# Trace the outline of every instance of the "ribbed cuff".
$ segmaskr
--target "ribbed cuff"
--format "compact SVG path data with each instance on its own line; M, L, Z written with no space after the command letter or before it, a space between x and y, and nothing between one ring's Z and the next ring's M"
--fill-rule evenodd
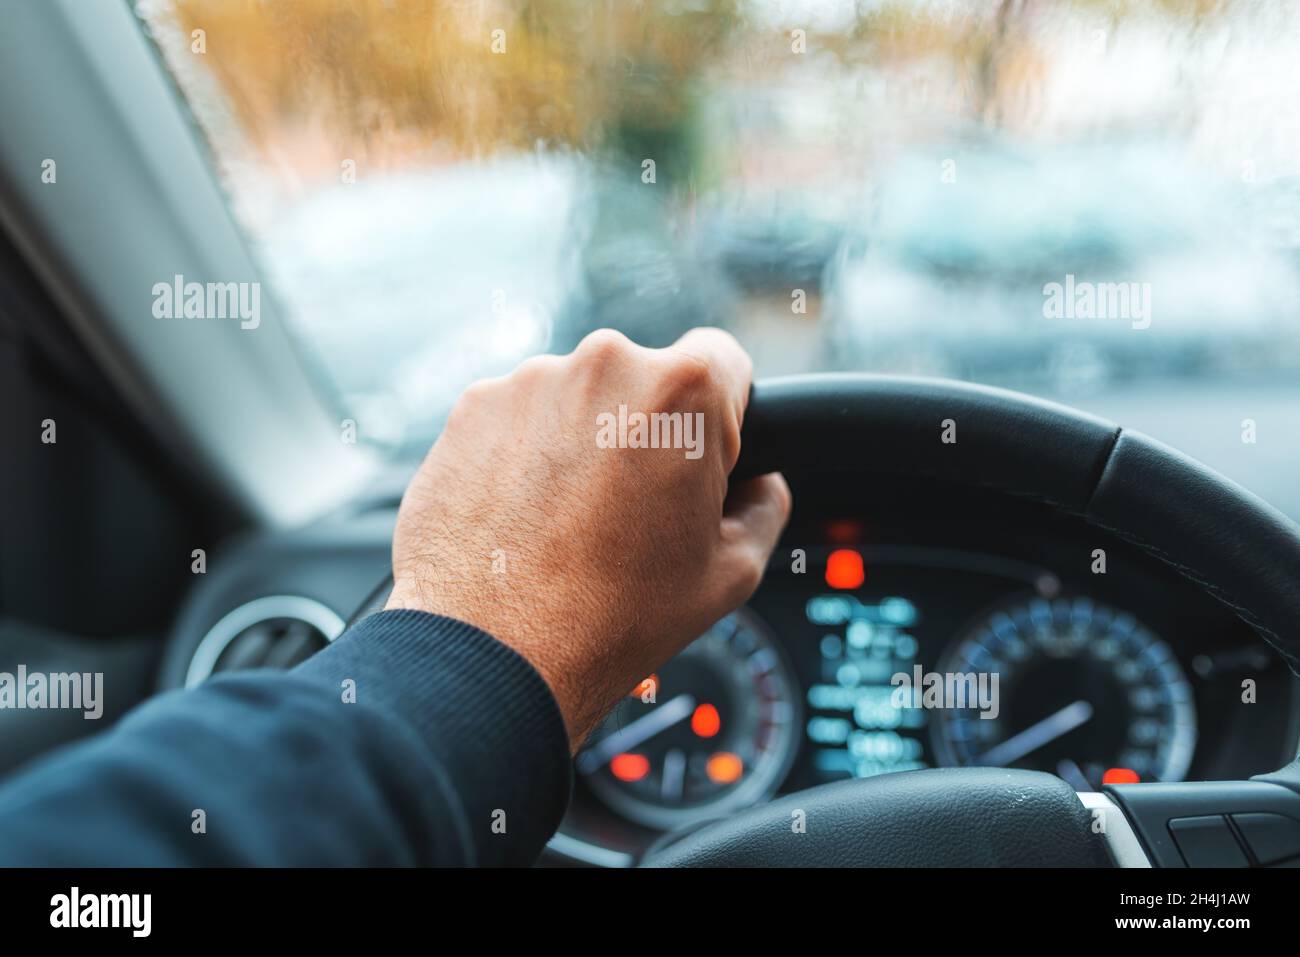
M558 826L569 800L572 772L567 734L560 710L546 682L521 655L482 630L455 619L408 609L378 612L361 620L330 646L295 669L301 676L321 680L337 690L345 679L355 680L357 703L389 711L412 728L442 766L461 801L480 863L530 864Z

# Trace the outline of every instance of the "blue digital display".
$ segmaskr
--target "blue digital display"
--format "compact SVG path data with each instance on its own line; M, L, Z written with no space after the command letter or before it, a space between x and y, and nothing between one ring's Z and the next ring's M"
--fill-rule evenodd
M910 673L918 659L919 643L912 630L920 619L915 605L906 598L889 595L872 604L848 594L824 594L808 599L805 610L807 622L820 629L818 680L807 688L805 731L812 753L813 768L824 778L859 777L928 767L925 744L926 711L897 705L891 678L898 673Z

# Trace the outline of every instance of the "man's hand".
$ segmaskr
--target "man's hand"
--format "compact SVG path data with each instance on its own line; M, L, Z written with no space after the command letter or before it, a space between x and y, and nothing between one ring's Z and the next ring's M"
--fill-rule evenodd
M733 337L717 329L695 329L666 350L645 349L609 329L590 334L570 356L539 356L526 360L508 377L477 382L465 391L403 498L393 545L394 590L386 607L424 610L460 619L487 631L522 654L542 675L556 696L575 750L608 710L656 668L753 593L790 512L790 490L778 473L757 478L728 492L728 476L736 462L753 366ZM610 447L608 425L622 407L633 414L679 413L682 424L702 413L703 436L677 431L699 447Z

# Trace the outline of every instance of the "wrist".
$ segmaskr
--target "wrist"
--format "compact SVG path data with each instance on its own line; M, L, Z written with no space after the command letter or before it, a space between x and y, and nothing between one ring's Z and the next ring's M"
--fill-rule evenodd
M524 632L530 619L526 614L490 614L487 610L494 602L467 603L453 600L437 583L422 579L404 578L396 580L383 610L414 610L457 620L481 630L522 657L545 682L562 715L572 751L576 752L601 716L591 715L587 697L558 666L552 667L562 646L554 634L546 641L530 641ZM512 622L509 628L501 624L502 620Z

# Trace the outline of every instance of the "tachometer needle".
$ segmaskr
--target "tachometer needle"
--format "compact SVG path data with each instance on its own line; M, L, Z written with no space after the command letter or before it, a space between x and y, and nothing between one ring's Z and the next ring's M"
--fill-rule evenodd
M1023 757L1080 726L1090 720L1094 713L1092 705L1088 701L1080 700L1070 704L995 746L983 755L972 762L975 766L1003 767Z
M1057 763L1057 776L1062 778L1079 792L1086 792L1094 790L1078 763L1066 757Z
M684 776L687 763L686 753L681 748L673 748L664 757L662 772L661 791L661 796L665 801L679 802L683 796Z
M632 749L645 741L689 717L693 713L696 703L694 697L688 694L682 694L666 702L646 715L611 734L580 754L576 760L577 771L584 774L593 773L616 756Z

